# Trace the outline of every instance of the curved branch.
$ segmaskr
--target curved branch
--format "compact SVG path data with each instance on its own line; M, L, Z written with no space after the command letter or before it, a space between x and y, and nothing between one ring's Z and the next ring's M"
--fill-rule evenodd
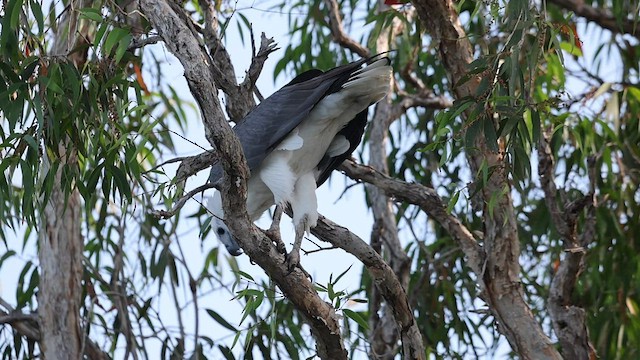
M615 33L625 33L640 39L640 26L637 19L617 19L608 8L596 8L586 4L581 0L550 0L548 1L560 7L573 12L577 15L597 24L601 27L609 30ZM633 11L629 12L634 16L633 15Z
M329 25L334 41L341 46L350 50L364 58L370 56L370 51L361 44L347 35L344 30L341 16L339 12L339 6L336 0L323 0L328 9L329 15Z
M463 251L472 270L481 272L483 261L483 251L471 233L460 221L457 217L447 212L446 206L434 189L415 183L410 183L390 177L368 166L358 164L351 160L347 160L338 168L351 178L369 183L384 191L386 195L417 206L441 225L454 239Z
M347 354L343 343L338 319L332 306L322 300L302 271L298 269L290 273L285 265L283 255L278 252L269 239L250 222L246 209L246 182L248 171L242 150L238 140L225 120L209 67L210 59L188 27L189 20L181 8L171 1L140 0L141 9L162 37L167 47L181 62L188 85L200 108L208 140L214 145L220 156L226 179L221 187L223 206L231 231L236 234L241 246L254 262L260 266L292 302L308 323L316 340L316 350L322 359L347 359Z
M373 248L346 228L339 225L321 215L317 226L312 229L312 233L321 240L340 248L353 255L363 263L393 314L398 327L403 348L404 359L424 359L424 348L421 334L418 328L404 288L393 270Z

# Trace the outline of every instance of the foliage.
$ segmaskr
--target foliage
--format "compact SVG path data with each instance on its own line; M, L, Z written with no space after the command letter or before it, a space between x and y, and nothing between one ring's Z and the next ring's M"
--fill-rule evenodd
M139 44L140 34L150 31L147 22L118 7L117 2L97 2L93 7L71 10L61 4L32 1L6 1L0 39L0 109L2 116L0 179L0 269L36 247L39 218L53 187L81 192L84 208L85 264L82 314L88 338L96 340L111 357L132 351L143 357L188 358L304 358L314 355L313 340L304 321L274 285L251 274L232 258L223 263L217 248L200 243L207 260L196 273L183 251L183 243L190 240L179 227L186 221L197 221L203 238L207 236L208 217L199 209L164 222L149 214L159 204L170 205L179 192L161 161L177 150L176 140L195 116L193 107L171 83L171 74L159 52ZM569 202L589 193L589 161L596 161L596 237L589 246L572 302L586 310L591 340L601 358L636 358L640 341L640 264L638 252L640 245L640 92L638 39L590 25L558 6L521 1L459 2L457 6L478 57L467 70L466 82L480 74L479 92L457 99L454 92L462 83L451 84L441 60L408 5L379 10L376 2L339 1L346 31L375 53L377 38L395 22L404 25L404 31L392 40L393 60L399 91L393 95L394 104L418 93L417 82L437 96L456 98L451 108L419 107L408 109L389 129L389 176L431 187L448 203L448 210L474 231L483 232L482 212L470 202L480 189L468 185L474 180L481 188L493 170L485 163L473 173L464 157L475 150L480 136L496 151L506 152L521 245L521 278L528 303L547 334L552 333L546 306L551 280L564 251L562 238L553 224L537 172L539 140L548 136L555 161L555 183ZM415 205L396 203L396 218L412 270L407 291L428 354L434 358L482 358L494 355L502 344L495 323L481 300L475 276L465 264L465 257L446 230ZM287 78L310 68L327 69L356 57L334 41L326 15L326 1L283 1L270 9L288 14L291 42L284 46L273 75ZM340 314L354 358L369 350L370 320L378 315L356 305L370 302L375 285L364 271L359 285L340 282L348 269L315 288ZM12 306L25 314L37 309L38 263L27 259L20 270ZM71 14L78 17L88 40L65 57L53 52L57 41L62 41L57 20ZM251 27L244 10L232 3L216 2L223 21L222 34L237 30L245 43ZM33 347L27 338L5 327L0 330L0 353L6 358L33 358ZM238 303L243 315L238 323L218 308L199 308L198 300L211 295ZM619 22L624 22L634 5L614 0L610 11ZM198 2L183 4L197 24L206 21ZM230 335L214 337L197 322L206 323ZM176 327L164 307L166 298L175 307ZM73 166L61 160L75 151L79 161ZM63 165L63 181L57 184L51 174ZM575 226L582 230L587 220L583 213ZM368 154L363 150L359 157L364 163ZM151 74L158 81L147 84Z

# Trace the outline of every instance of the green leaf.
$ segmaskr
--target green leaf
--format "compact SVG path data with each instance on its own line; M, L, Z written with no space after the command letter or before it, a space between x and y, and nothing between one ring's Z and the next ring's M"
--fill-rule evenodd
M369 329L369 325L367 320L365 316L362 313L353 311L348 309L344 309L342 310L344 314L344 315L353 320L361 326L365 331Z
M18 26L18 24L22 10L22 8L23 0L14 0L9 2L13 4L9 8L11 12L10 15L10 23L11 29L16 29ZM5 15L6 17L6 12Z
M130 203L132 199L131 189L126 176L124 172L120 168L116 166L110 166L107 168L113 177L114 182L119 191L122 196L126 197Z
M130 35L129 31L121 28L114 28L109 33L106 38L103 46L103 50L105 54L111 54L112 48L128 35Z
M16 252L12 250L9 250L0 257L0 267L1 267L5 260L6 260L11 257L16 255Z
M29 3L30 5L31 11L38 25L38 35L42 35L45 30L44 21L44 17L41 5L40 5L39 1L35 0L31 0Z
M231 353L231 349L226 346L218 345L218 348L226 360L235 360L235 358L232 352ZM239 332L236 334L240 334Z
M88 19L96 22L99 23L103 22L105 20L102 14L99 9L95 8L84 8L78 10L79 14L80 14L80 18Z
M118 62L121 60L128 48L133 38L131 34L126 34L125 36L121 38L118 42L118 46L116 50L115 57L115 61Z
M486 117L481 120L484 126L484 133L486 140L487 144L491 150L496 151L498 150L498 139L496 131L492 120Z
M447 211L447 213L451 214L453 209L457 203L461 192L460 190L454 192L454 196L452 197L448 203L446 211Z
M333 280L333 284L337 284L340 279L351 269L352 265L350 265L346 270L339 275L338 276L335 280L334 282Z
M238 331L235 327L228 322L219 314L215 311L211 309L206 309L206 312L219 324L229 330L236 332Z

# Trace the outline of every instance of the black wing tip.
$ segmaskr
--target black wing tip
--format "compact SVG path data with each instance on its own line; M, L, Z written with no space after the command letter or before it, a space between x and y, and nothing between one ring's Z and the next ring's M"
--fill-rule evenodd
M394 53L398 51L396 50L389 50L387 51L381 52L363 59L362 60L368 64L370 64L379 60L386 59L389 65L391 62L391 56L390 58L391 53Z

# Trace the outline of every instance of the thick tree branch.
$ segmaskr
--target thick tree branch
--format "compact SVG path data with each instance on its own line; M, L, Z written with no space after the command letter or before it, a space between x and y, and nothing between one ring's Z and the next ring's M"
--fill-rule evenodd
M395 320L400 338L402 342L404 359L424 359L424 347L421 334L418 328L403 285L397 277L394 271L372 247L347 229L331 221L321 215L317 226L311 232L318 238L344 250L353 255L363 263L388 306Z
M468 229L462 224L458 218L447 212L446 205L434 189L415 183L410 183L385 175L371 167L358 164L351 160L347 160L338 168L345 172L352 179L369 183L382 190L386 195L398 200L418 206L422 210L440 224L453 238L458 244L466 256L469 266L475 271L481 271L484 260L482 249Z
M538 148L539 164L539 172L542 188L545 194L545 201L551 213L552 221L564 241L565 254L552 281L549 293L548 307L554 330L562 347L562 353L566 359L593 359L597 358L596 352L590 342L587 328L585 310L571 304L571 298L578 278L583 269L583 263L587 247L595 237L595 214L594 197L596 180L595 175L595 158L590 158L588 162L588 169L591 187L590 193L576 201L570 202L563 199L564 208L561 212L557 197L558 191L554 182L554 162L549 143L547 137L543 134ZM578 215L586 208L587 214L584 227L580 236L578 236L577 221Z
M189 177L200 171L211 167L214 163L218 161L218 154L214 151L208 151L195 155L180 159L181 162L176 172L173 182L183 187L184 181Z
M342 23L342 18L339 11L339 6L336 0L324 0L325 6L327 6L329 18L329 22L331 33L335 42L341 46L350 50L364 58L370 56L370 51L358 42L347 35L344 30Z
M324 359L346 359L347 355L342 339L338 319L332 306L321 299L303 272L298 269L290 273L285 265L283 255L278 252L269 239L250 222L246 210L246 182L248 171L242 150L236 137L226 122L216 94L215 82L207 65L211 62L207 54L199 44L198 40L188 28L189 20L181 9L173 2L166 0L160 1L140 0L141 9L162 37L168 49L180 60L185 72L185 76L191 91L200 107L207 137L219 152L226 180L221 187L224 208L228 225L245 251L271 278L292 302L307 321L316 340L316 349L319 356Z
M609 9L605 8L596 8L586 4L581 0L550 0L550 2L560 7L573 12L577 15L597 24L601 27L609 30L615 33L625 33L638 38L640 34L640 25L637 18L638 14L633 12L638 10L632 8L629 15L636 18L620 19L622 20L617 19Z
M496 144L488 144L483 134L479 134L473 144L467 144L467 158L472 173L477 174L479 169L486 166L491 170L491 175L485 184L474 183L474 186L481 186L478 199L472 199L476 208L482 208L484 212L484 242L485 262L481 271L475 269L482 291L482 297L488 304L498 324L500 330L506 337L514 351L524 358L553 359L560 359L560 355L543 332L533 315L523 296L520 280L519 257L520 253L515 214L511 197L511 188L506 168L506 161L503 141ZM473 60L472 46L459 20L455 5L452 0L417 0L413 2L422 25L431 36L440 52L442 61L452 84L457 84L451 89L457 99L476 96L480 79L478 74L465 81L469 65ZM469 122L470 111L462 114ZM497 151L493 150L496 145L503 150ZM495 205L491 208L486 207L490 203Z

